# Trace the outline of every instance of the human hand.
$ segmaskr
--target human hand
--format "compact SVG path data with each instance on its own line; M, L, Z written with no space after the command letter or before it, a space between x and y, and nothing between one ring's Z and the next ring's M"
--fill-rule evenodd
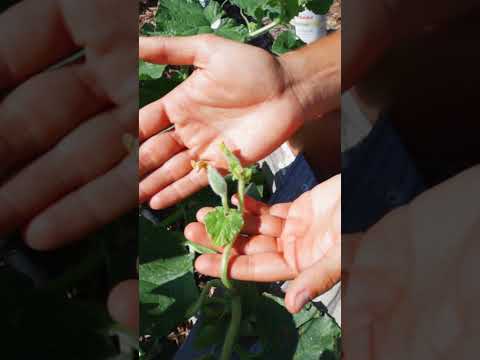
M391 212L364 234L342 237L343 257L342 269L345 273L343 284L342 316L347 319L342 326L345 359L398 359L415 358L430 359L475 358L478 352L477 345L480 291L476 277L480 252L478 237L480 230L480 193L478 189L480 178L480 167L477 166L422 194L409 204Z
M192 37L170 38L161 37L140 38L140 58L146 61L159 64L186 65L195 65L197 69L187 80L166 96L140 110L140 169L141 180L138 199L142 203L150 199L150 206L155 209L166 208L187 197L208 184L206 173L194 171L191 165L191 160L209 160L215 167L226 169L227 165L219 150L219 144L223 142L234 151L245 165L251 164L267 156L291 136L303 124L302 106L293 88L289 74L281 60L261 49L209 35ZM172 125L176 126L173 132L161 133Z
M294 279L288 286L285 302L288 310L293 313L299 312L306 303L332 287L340 280L341 266L341 238L340 223L341 217L340 176L336 176L304 194L292 203L269 206L249 198L245 200L246 224L241 235L235 242L229 269L231 278L246 281L268 282ZM210 276L219 277L221 254L205 254L198 258L195 265L197 271ZM221 248L213 246L202 223L193 223L185 228L185 236L190 240L221 252ZM206 208L199 211L198 218L200 222L211 209Z
M35 249L51 249L83 236L136 206L137 202L137 174L136 155L126 159L126 152L121 137L126 133L137 134L137 58L131 50L137 43L137 35L129 30L138 26L132 14L137 13L136 2L128 2L119 8L114 0L86 1L64 0L46 0L39 4L35 1L25 0L0 15L0 89L10 91L0 104L0 234L23 226L26 242ZM81 49L85 50L85 61L54 70L44 70ZM105 16L112 8L116 9L115 16Z

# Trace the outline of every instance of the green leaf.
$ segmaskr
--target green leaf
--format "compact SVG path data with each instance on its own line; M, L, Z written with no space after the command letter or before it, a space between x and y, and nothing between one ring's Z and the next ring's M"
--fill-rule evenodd
M214 193L223 199L227 198L228 194L227 183L225 179L214 167L210 166L208 166L208 176L209 184Z
M337 324L327 314L323 314L306 323L299 328L300 337L293 360L326 360L341 359L341 331Z
M206 215L205 220L205 225L208 233L214 245L221 247L223 247L233 243L236 238L239 234L244 225L244 221L241 213L234 209L230 209L226 212L223 207L218 207Z
M264 294L263 300L258 308L257 313L260 337L266 354L265 360L273 359L286 360L296 360L341 359L341 330L333 318L331 318L328 314L320 312L314 305L306 306L300 313L293 315L289 314L284 307L284 300L272 295ZM278 338L285 339L282 343ZM281 323L283 327L278 326Z
M296 34L292 31L288 30L290 31L285 31L280 34L274 42L272 48L272 52L277 55L281 55L293 50L295 50L305 45L303 41L297 38Z
M139 64L139 80L155 80L161 78L163 74L166 67L166 65L159 65L146 62L140 59Z
M185 312L198 296L198 291L193 274L193 261L194 257L185 246L185 240L183 234L159 229L143 218L140 218L140 232L139 261L141 332L142 335L152 335L159 337L168 335L169 331L184 319Z
M267 0L230 0L230 2L238 7L243 10L244 13L252 17L257 18L260 14L257 12L260 10L264 7L267 2Z
M295 352L295 347L298 340L298 334L291 314L280 303L269 297L262 296L257 305L256 311L257 321L257 330L262 346L263 354L263 360L291 360Z
M161 0L156 15L156 27L155 32L158 34L172 36L193 35L198 34L198 28L202 26L210 26L210 23L205 16L203 7L196 1L178 0Z
M300 4L303 5L310 10L319 15L324 15L328 13L333 3L333 0L300 0Z
M249 32L247 27L243 25L237 25L233 19L222 19L220 27L214 32L216 35L235 41L240 42L244 42L247 40Z
M300 13L301 9L301 7L299 3L299 0L279 0L284 3L283 4L284 10L284 14L285 18L283 20L285 24L289 23L291 19L292 19Z
M224 18L225 13L219 4L212 0L204 10L198 2L189 0L162 0L156 15L156 26L155 31L149 35L184 36L211 33L233 40L242 42L246 40L248 33L247 29L243 24L238 24L232 19Z
M229 169L235 181L236 180L242 180L246 183L250 182L253 172L251 168L244 168L240 161L226 145L223 142L220 146L222 151L227 158Z

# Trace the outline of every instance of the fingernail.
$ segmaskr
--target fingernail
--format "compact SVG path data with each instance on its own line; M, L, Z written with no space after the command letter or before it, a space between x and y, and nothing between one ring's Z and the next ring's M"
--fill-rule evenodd
M311 299L308 291L307 290L303 290L296 295L295 300L295 306L298 311L300 311L307 303L311 301Z
M50 249L53 244L50 243L51 237L51 232L52 228L49 222L42 219L34 219L26 229L24 235L26 244L33 249L38 250L46 250Z
M161 199L158 198L154 196L155 197L151 198L150 203L149 202L150 207L154 210L160 210L162 206Z

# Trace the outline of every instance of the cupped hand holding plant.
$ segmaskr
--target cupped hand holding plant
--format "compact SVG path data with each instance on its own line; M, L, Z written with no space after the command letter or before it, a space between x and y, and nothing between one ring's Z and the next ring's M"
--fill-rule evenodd
M238 156L244 165L252 164L268 155L292 136L306 118L304 103L295 86L294 73L282 58L277 58L261 49L209 35L201 35L194 37L158 37L140 38L140 58L150 63L177 65L193 65L197 68L188 79L163 98L144 107L140 112L140 175L142 179L139 191L139 199L141 203L149 201L152 208L161 209L175 204L208 184L205 172L192 171L191 160L208 160L215 168L226 169L226 162L218 151L219 144L223 142ZM173 126L173 131L163 132ZM320 100L316 106L323 106ZM301 64L295 63L296 69Z
M229 275L234 279L249 281L266 282L285 280L293 280L287 289L286 306L293 313L298 312L310 300L329 289L339 281L341 276L341 233L340 229L341 199L341 176L336 176L304 194L292 203L269 206L247 197L245 201L245 225L233 248L229 271ZM206 215L213 210L205 207L198 214L199 223L189 224L184 233L189 240L211 248L219 252L223 252L223 247L213 246L204 224ZM198 271L210 276L220 277L222 254L204 254L197 260L196 267ZM233 203L238 203L236 196Z

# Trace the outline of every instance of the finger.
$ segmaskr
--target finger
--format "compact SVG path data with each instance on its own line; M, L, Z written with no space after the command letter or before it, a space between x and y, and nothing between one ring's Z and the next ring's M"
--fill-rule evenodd
M271 207L269 212L270 212L271 215L284 219L287 219L289 210L291 206L292 203L283 203L281 204L276 204Z
M213 207L206 207L199 210L196 215L196 218L200 223L205 224L205 222L204 220L206 215L211 212L215 210L214 209Z
M138 280L128 280L117 285L111 292L108 298L108 309L113 319L123 325L135 332L138 333L139 325L139 300L138 296L139 292L139 287Z
M254 216L249 214L244 214L245 225L243 229L242 228L242 233L250 235L255 235L259 234L274 237L276 238L280 236L282 232L284 224L284 221L281 219L267 214L258 216Z
M69 194L42 212L29 223L25 232L25 240L32 248L40 250L51 250L80 239L96 229L107 224L135 207L137 203L136 191L138 186L137 177L137 155L133 153L104 175L90 182L81 188Z
M146 174L154 170L159 168L169 159L185 148L174 132L167 132L169 133L160 134L153 136L142 144L139 149L139 172L141 178Z
M307 233L308 229L308 223L300 218L288 217L286 221L282 232L279 238L279 251L283 252L286 261L292 269L299 270L297 262L297 245L300 239Z
M285 304L288 310L292 313L299 313L305 305L309 302L333 287L333 286L341 280L341 256L339 252L337 252L323 258L309 268L304 271L293 281L289 283L285 299Z
M136 104L134 100L129 105L100 115L89 121L84 123L63 139L50 151L29 165L0 188L0 203L8 205L0 207L0 232L10 230L38 214L63 196L104 174L115 166L127 154L121 139L125 133L133 133L136 129L136 116L138 109ZM136 159L135 164L137 168L133 178L137 182L138 165Z
M245 211L253 215L257 215L268 214L269 212L269 206L266 204L262 202L258 201L251 197L247 196L245 196L244 203ZM239 202L237 193L236 194L232 196L232 203L237 206L238 206Z
M171 125L167 113L165 106L166 98L165 96L164 98L149 104L139 110L139 134L140 142L142 142L154 135L157 134Z
M192 170L189 174L163 189L152 198L149 205L154 209L163 209L172 206L194 194L208 185L208 178L205 171Z
M253 235L263 235L276 238L281 235L284 223L282 219L270 215L266 215L254 216L249 214L245 214L244 217L245 224L242 230L242 234ZM214 209L209 207L200 209L197 215L197 220L202 223L204 223L206 215Z
M73 53L76 47L65 25L59 1L55 0L43 0L41 6L34 0L18 2L20 3L0 15L0 89L8 88L13 86Z
M0 177L6 174L13 168L17 168L23 163L50 149L55 143L84 121L106 107L107 103L93 94L82 82L83 65L75 65L36 76L13 91L0 105Z
M235 243L234 248L235 254L244 254L248 255L260 253L269 253L277 251L276 239L261 235L251 237L238 237ZM223 252L223 248L214 245L210 239L203 224L199 223L190 223L185 229L185 236L188 240L219 252Z
M139 188L139 202L142 203L150 199L156 194L160 192L167 187L185 177L192 169L191 161L193 160L188 150L186 150L177 154L167 161L159 168L140 181Z
M215 37L200 35L201 36L181 37L139 37L139 58L152 63L158 64L181 65L194 65L197 67L203 67L207 64L209 54L208 47L208 42L216 41Z
M229 265L229 276L234 279L245 281L265 282L269 282L287 280L294 278L296 274L289 268L280 253L261 253L257 254L236 256L231 258ZM196 260L195 265L197 271L208 276L215 277L219 277L220 273L221 255L213 254L206 254L201 256Z

